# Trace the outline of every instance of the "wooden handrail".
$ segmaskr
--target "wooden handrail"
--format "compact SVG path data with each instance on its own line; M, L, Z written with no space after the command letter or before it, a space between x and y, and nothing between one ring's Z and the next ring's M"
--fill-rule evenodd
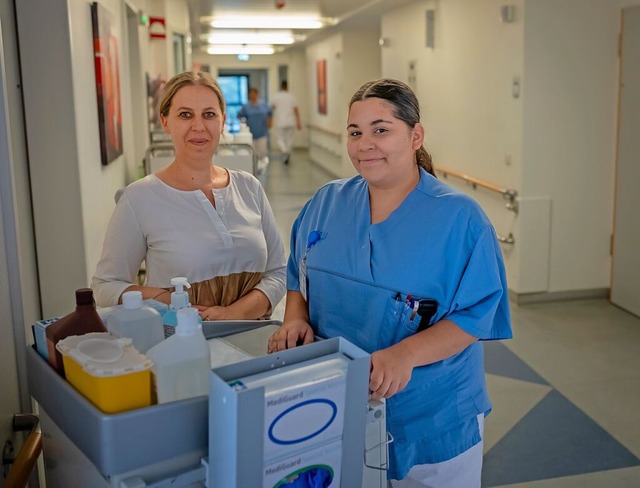
M463 180L472 185L474 189L479 186L494 192L502 194L503 198L507 200L506 207L507 209L516 213L518 212L517 191L512 189L508 189L500 187L492 183L481 180L458 171L440 167L434 169L445 177L452 176ZM501 234L497 234L498 241L504 244L512 245L515 244L515 239L512 233L509 233L509 236L505 236Z
M515 239L512 233L509 233L509 235L505 236L501 234L496 234L497 236L498 241L502 243L511 245L515 243Z
M516 213L518 212L517 191L513 189L509 189L501 187L489 182L473 177L461 172L441 167L435 167L436 171L441 173L445 177L452 176L463 180L471 184L474 189L478 186L502 194L504 199L508 200L506 208Z
M38 417L30 414L22 414L13 416L13 427L15 431L31 429L31 431L21 448L12 465L5 481L4 488L24 488L27 484L34 466L42 450L42 434L36 430L38 423Z

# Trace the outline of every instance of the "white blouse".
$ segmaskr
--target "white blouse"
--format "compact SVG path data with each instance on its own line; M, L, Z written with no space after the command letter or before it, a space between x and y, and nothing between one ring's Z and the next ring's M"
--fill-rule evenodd
M192 284L216 277L245 272L263 272L264 276L256 288L265 293L274 308L285 294L285 259L284 250L272 210L262 187L255 177L243 171L229 170L230 182L225 188L212 190L216 206L214 207L201 190L187 191L178 190L164 183L152 174L129 185L119 199L106 232L102 254L92 281L92 285L98 306L116 305L122 292L135 281L142 261L146 262L146 285L153 287L171 287L170 278L184 276Z

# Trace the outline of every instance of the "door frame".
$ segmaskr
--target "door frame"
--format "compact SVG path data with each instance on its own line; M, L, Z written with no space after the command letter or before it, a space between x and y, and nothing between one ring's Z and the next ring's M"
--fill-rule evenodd
M621 200L621 183L635 180L628 175L627 149L621 150L621 144L628 144L632 139L635 143L637 148L631 150L632 154L640 153L640 142L632 137L628 120L635 115L640 117L640 102L629 103L629 95L625 95L625 65L630 67L632 60L635 64L633 73L640 72L640 62L634 59L633 53L628 54L625 49L625 45L631 45L631 42L625 44L625 31L629 37L629 24L625 22L625 15L632 11L635 16L640 19L640 5L622 8L620 15L618 81L618 110L615 152L615 173L614 182L613 223L611 250L610 299L611 303L635 315L640 316L640 303L633 302L632 295L640 296L640 280L634 280L625 275L622 282L616 280L623 265L616 265L616 258L621 256L623 251L626 255L635 255L638 260L637 250L629 249L634 247L633 242L635 232L640 234L640 228L635 230L626 228L621 236L621 228L622 206L625 202ZM634 38L640 38L640 20L636 21L633 34ZM628 215L630 211L626 208L624 215ZM626 239L623 244L621 237ZM635 96L640 98L640 92ZM632 115L627 112L633 110ZM631 225L628 221L625 225Z

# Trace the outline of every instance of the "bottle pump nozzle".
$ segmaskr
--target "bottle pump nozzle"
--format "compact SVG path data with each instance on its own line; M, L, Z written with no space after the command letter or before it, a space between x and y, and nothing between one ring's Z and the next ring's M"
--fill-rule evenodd
M175 311L190 306L189 298L188 293L184 291L184 287L191 288L191 286L185 277L176 277L171 279L171 285L175 286L175 291L171 293L171 302L170 309Z

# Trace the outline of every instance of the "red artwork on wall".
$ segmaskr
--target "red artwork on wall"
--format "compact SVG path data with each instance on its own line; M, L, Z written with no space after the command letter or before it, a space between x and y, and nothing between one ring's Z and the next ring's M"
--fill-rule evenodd
M111 17L109 12L95 1L91 6L92 16L94 59L96 82L100 139L101 165L108 165L123 153L122 138L122 119L119 78L118 41L111 31Z
M326 59L321 59L316 62L317 79L318 95L318 112L321 114L327 114L327 66Z

